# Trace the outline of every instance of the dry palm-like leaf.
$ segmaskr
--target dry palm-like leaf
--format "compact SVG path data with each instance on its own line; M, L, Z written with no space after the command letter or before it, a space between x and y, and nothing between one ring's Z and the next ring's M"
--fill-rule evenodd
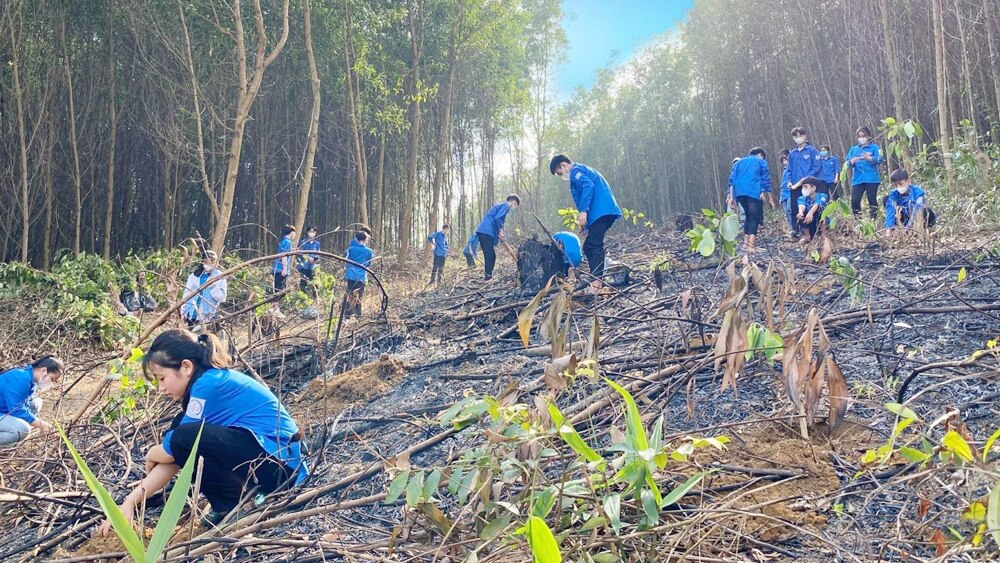
M518 332L525 347L529 346L530 333L534 316L540 306L542 299L549 291L553 278L550 278L549 282L536 295L522 311L518 315Z
M592 360L597 361L600 341L600 326L599 317L595 314L593 318L593 322L584 357Z
M803 437L807 435L806 426L813 424L818 409L821 402L824 383L827 388L829 399L829 422L832 429L842 421L847 408L848 401L846 380L831 353L831 342L819 317L818 309L814 308L809 311L804 328L793 346L786 346L783 355L783 375L786 391L790 400L800 413L806 417L801 426ZM815 358L813 344L816 338Z
M820 257L820 264L827 264L833 253L833 248L832 243L828 235L824 235L821 246Z
M561 289L554 298L540 328L542 336L551 339L551 354L554 359L564 355L566 342L567 342L570 322L570 308L572 304L569 295Z
M829 415L828 420L831 431L837 427L843 420L848 406L848 391L846 379L832 355L827 355L826 359L827 365L829 409Z
M727 289L726 293L721 301L715 314L717 316L737 307L743 300L746 296L748 288L746 280L741 276L734 276Z
M745 361L746 337L747 328L741 305L747 296L748 290L746 277L735 275L735 268L730 270L731 278L730 284L718 308L716 315L722 314L723 320L714 345L715 359L715 369L719 369L725 364L722 386L720 391L724 391L731 386L736 391L736 378Z

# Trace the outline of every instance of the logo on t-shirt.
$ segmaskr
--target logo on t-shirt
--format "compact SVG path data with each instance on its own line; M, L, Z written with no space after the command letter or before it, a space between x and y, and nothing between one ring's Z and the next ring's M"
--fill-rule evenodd
M195 419L201 419L203 415L205 404L205 399L191 397L188 404L185 414L187 417Z
M579 170L575 176L575 179L580 179L582 176L582 172L579 172Z

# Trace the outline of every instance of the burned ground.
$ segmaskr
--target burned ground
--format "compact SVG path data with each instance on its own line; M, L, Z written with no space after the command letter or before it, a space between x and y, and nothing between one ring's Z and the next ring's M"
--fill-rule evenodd
M775 245L751 260L762 270L772 263L796 271L778 328L789 345L814 307L831 339L831 352L846 377L850 406L835 430L818 422L801 438L797 411L787 397L780 354L773 366L757 355L739 371L735 389L720 390L722 380L712 363L721 319L714 315L730 282L729 262L691 256L677 233L633 233L612 240L609 255L633 268L631 285L593 298L574 295L568 339L581 358L596 315L600 326L599 373L629 388L647 425L662 415L664 441L672 449L691 437L727 437L726 450L699 449L685 462L670 463L656 478L666 492L700 470L713 470L687 494L661 511L658 527L615 534L606 524L583 532L569 522L553 520L565 558L581 562L597 552L614 551L626 559L733 561L754 560L861 561L931 558L941 546L934 532L950 526L967 539L943 541L955 560L991 557L969 539L976 525L959 517L970 502L988 493L988 482L947 464L923 469L895 454L883 464L861 464L862 454L887 442L897 418L882 405L895 401L902 382L915 373L903 398L937 440L944 430L929 423L956 408L976 447L1000 426L996 358L992 353L962 364L999 334L1000 260L978 249L934 248L908 240L899 248L842 241L839 251L854 265L865 288L861 303L853 303L843 284L799 246ZM535 295L518 289L510 271L482 287L471 275L459 276L446 289L393 301L388 316L343 329L339 341L318 349L312 329L245 355L257 372L278 390L306 432L313 476L303 489L278 494L262 509L173 550L171 557L214 555L250 561L465 560L478 545L477 560L524 561L531 557L524 540L507 539L517 522L497 538L479 539L469 508L442 491L436 505L455 529L443 534L427 511L384 502L391 477L384 467L441 468L487 442L482 421L457 429L438 420L453 404L471 396L491 396L532 406L537 397L550 397L588 443L599 449L610 446L625 425L619 398L606 382L580 375L556 392L545 373L550 341L533 330L526 349L517 332L518 317ZM3 560L92 557L99 552L88 539L97 511L71 463L58 446L33 438L27 452L0 451L4 495L25 494L24 502L4 502ZM141 458L171 412L156 400L140 419L74 426L71 437L116 497L141 474ZM498 485L494 500L511 501L522 493L523 482ZM623 497L622 519L634 523L641 509ZM554 305L555 293L542 299L534 324ZM749 291L755 321L764 322L756 290ZM565 463L547 467L545 478L557 482ZM561 445L553 435L541 439L551 448Z

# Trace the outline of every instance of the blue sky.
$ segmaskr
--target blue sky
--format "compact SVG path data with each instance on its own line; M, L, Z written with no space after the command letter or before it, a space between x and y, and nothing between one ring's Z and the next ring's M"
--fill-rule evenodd
M692 4L692 0L563 0L564 21L568 42L567 60L557 72L557 85L559 97L567 97L578 86L588 87L593 84L597 70L606 66L611 62L620 63L628 60L634 51L655 36L673 28Z

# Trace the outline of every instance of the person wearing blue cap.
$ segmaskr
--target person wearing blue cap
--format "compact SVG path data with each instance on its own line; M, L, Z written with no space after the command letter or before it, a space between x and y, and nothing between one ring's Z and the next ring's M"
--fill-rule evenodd
M606 255L604 238L607 232L616 221L623 216L607 180L596 170L588 166L574 162L564 155L559 154L550 160L550 172L568 182L572 198L579 214L577 219L581 226L581 233L585 238L583 244L583 252L586 256L590 271L594 279L591 283L591 289L595 291L602 287L602 278L605 268Z

